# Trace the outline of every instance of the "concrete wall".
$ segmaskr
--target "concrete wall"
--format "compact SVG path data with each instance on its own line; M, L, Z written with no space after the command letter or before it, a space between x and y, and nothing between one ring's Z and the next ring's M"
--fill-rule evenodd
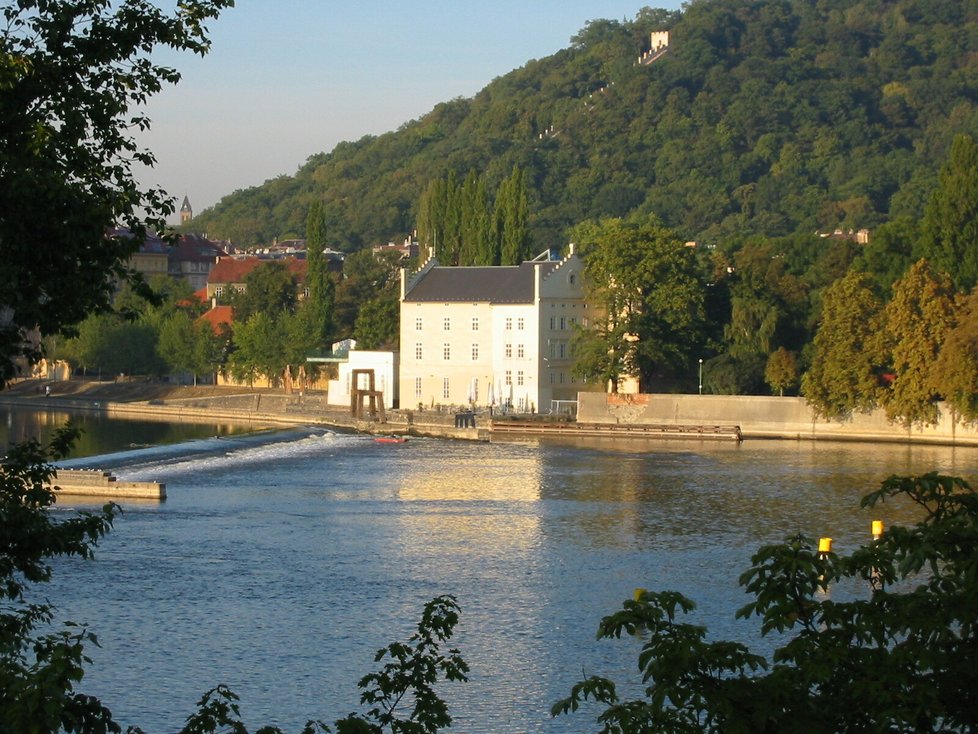
M578 422L586 423L655 424L678 425L738 425L745 438L774 438L851 440L914 441L978 446L978 426L952 422L949 412L941 406L939 423L935 426L906 428L889 422L881 409L868 414L854 414L850 420L842 422L817 419L803 398L787 397L651 394L618 395L579 393Z

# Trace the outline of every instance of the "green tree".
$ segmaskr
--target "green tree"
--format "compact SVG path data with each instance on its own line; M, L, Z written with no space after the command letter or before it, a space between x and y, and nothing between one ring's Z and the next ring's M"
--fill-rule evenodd
M892 299L884 310L886 336L890 345L892 367L894 376L889 390L883 393L883 402L890 420L898 420L908 426L914 423L935 423L938 416L936 401L939 396L940 377L935 368L940 351L951 325L954 311L954 291L950 277L943 273L934 273L926 260L919 260L894 286Z
M690 363L690 355L698 341L704 318L704 285L694 252L656 218L610 219L582 224L574 232L585 262L586 286L589 300L600 312L587 327L577 330L574 347L576 375L610 381L615 392L620 378L627 375L638 376L646 390L657 370L679 368Z
M235 349L230 356L229 363L230 372L236 380L252 382L256 379L266 377L273 385L277 383L278 377L287 364L287 360L284 335L279 319L264 311L253 314L247 321L236 321L233 327L233 340Z
M462 232L459 265L493 265L494 256L492 243L491 218L484 178L478 175L474 170L470 170L463 183L459 194Z
M393 297L379 297L368 302L360 309L354 328L354 337L357 342L358 349L372 350L377 349L397 349L399 337L399 301Z
M219 336L215 334L210 324L192 319L190 315L184 311L177 311L162 322L158 338L157 351L172 372L188 372L193 374L196 386L198 374L214 373L220 363L222 342Z
M108 310L118 279L128 279L127 264L147 226L163 229L165 216L173 211L173 201L160 189L141 190L133 176L132 164L152 165L154 156L136 143L133 132L150 124L139 108L165 84L178 82L179 72L159 63L155 50L163 47L203 54L209 49L205 24L233 0L188 0L171 16L146 0L25 0L4 4L0 41L0 235L4 264L0 272L0 302L5 313L0 321L0 350L3 354L41 356L23 333L37 327L46 335L81 322L91 310ZM13 362L5 359L0 366L0 382L13 376ZM130 233L112 234L121 222Z
M880 293L889 293L893 285L914 262L913 252L920 239L918 222L907 217L902 217L884 224L873 231L870 240L853 262L854 269L871 274Z
M517 166L512 171L510 175L500 183L495 199L493 219L493 233L494 239L493 262L487 264L517 265L532 255L529 228L529 212L526 182L524 170Z
M934 367L937 378L937 389L960 418L970 421L978 420L978 288L955 307L954 322L947 334Z
M554 715L569 713L591 698L604 708L598 718L602 733L675 732L852 732L859 731L968 732L978 728L978 577L973 550L978 542L978 497L964 480L928 473L917 477L891 477L861 502L868 509L888 500L914 503L923 518L913 527L889 527L880 538L846 556L820 552L814 540L800 535L758 550L739 582L753 599L736 613L739 618L759 617L761 635L774 637L771 659L738 642L709 638L705 628L682 620L696 605L676 592L641 592L620 611L601 620L598 638L616 638L641 632L644 639L639 657L644 697L623 699L613 681L595 676L576 684L568 697L553 706ZM831 593L835 586L846 590L841 596Z
M848 417L854 411L866 412L876 407L880 398L880 376L885 359L880 336L883 306L875 294L870 276L853 271L827 288L823 295L819 325L813 341L814 349L811 365L802 378L802 392L817 414L825 417L838 418Z
M935 268L949 274L958 289L968 291L978 283L978 144L969 135L958 135L953 141L946 161L940 172L937 188L927 205L921 227L923 246L920 254L929 260Z
M53 607L48 603L29 603L26 596L34 584L51 580L53 559L67 557L90 558L97 543L108 531L119 508L107 504L101 511L76 514L50 513L56 497L46 486L55 473L47 461L65 458L78 431L68 428L58 432L46 448L34 440L8 449L0 468L0 600L0 722L0 729L11 734L60 731L89 732L121 731L108 710L95 698L78 691L87 661L84 644L95 644L94 635L78 625L55 625Z
M781 347L770 354L765 369L765 380L772 390L783 396L785 390L789 389L798 384L799 374L797 359L794 353Z
M261 263L244 277L245 288L243 292L233 294L231 300L236 319L246 321L252 316L258 313L270 314L274 317L283 312L294 312L298 300L297 287L297 278L289 270L285 263L275 260Z
M337 290L336 307L336 318L337 334L344 338L352 336L360 309L366 304L378 298L399 298L400 269L403 264L398 253L383 253L377 257L369 250L364 250L348 256L344 264L344 276Z
M306 224L307 272L307 282L309 289L309 297L305 308L312 310L307 316L312 337L319 343L315 347L323 351L332 339L335 304L335 281L329 269L329 262L325 256L324 251L327 245L327 227L322 202L317 199L310 208Z

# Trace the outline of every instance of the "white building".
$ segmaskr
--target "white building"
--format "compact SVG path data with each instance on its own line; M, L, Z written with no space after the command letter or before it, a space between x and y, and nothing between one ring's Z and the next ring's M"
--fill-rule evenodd
M582 286L583 264L570 244L570 254L561 259L549 252L518 266L476 267L444 267L432 259L413 275L402 270L400 317L400 395L402 408L439 405L462 406L506 406L524 412L551 411L554 400L575 400L578 390L602 390L602 385L587 385L572 375L571 344L576 324L587 327L590 315Z
M371 351L351 349L345 361L340 361L338 365L338 379L328 381L327 404L347 407L351 406L352 375L354 370L374 370L374 389L382 392L385 410L398 405L398 385L397 381L398 361L398 353L394 352ZM370 389L367 374L359 374L357 388L363 390Z

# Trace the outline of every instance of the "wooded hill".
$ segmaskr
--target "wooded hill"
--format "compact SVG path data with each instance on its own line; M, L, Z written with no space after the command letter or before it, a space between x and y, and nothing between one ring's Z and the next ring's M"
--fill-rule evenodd
M331 152L313 155L297 172L230 195L194 219L193 228L244 246L304 232L307 212L315 199L324 202L331 246L348 251L396 238L413 229L419 197L431 179L477 170L492 189L518 165L526 171L532 240L538 248L566 242L568 227L588 218L653 212L685 238L714 244L755 234L774 236L836 228L872 228L903 215L919 219L955 133L978 134L978 0L693 0L681 11L642 9L631 22L597 20L587 23L566 49L497 78L473 98L449 100L396 131L340 144ZM653 30L670 31L669 51L652 65L637 64Z

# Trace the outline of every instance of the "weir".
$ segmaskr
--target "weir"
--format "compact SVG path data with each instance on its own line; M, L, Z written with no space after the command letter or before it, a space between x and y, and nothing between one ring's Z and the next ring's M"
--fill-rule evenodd
M49 486L57 494L103 497L115 499L135 499L166 500L166 485L158 482L142 482L120 481L111 473L98 470L78 470L58 469Z

